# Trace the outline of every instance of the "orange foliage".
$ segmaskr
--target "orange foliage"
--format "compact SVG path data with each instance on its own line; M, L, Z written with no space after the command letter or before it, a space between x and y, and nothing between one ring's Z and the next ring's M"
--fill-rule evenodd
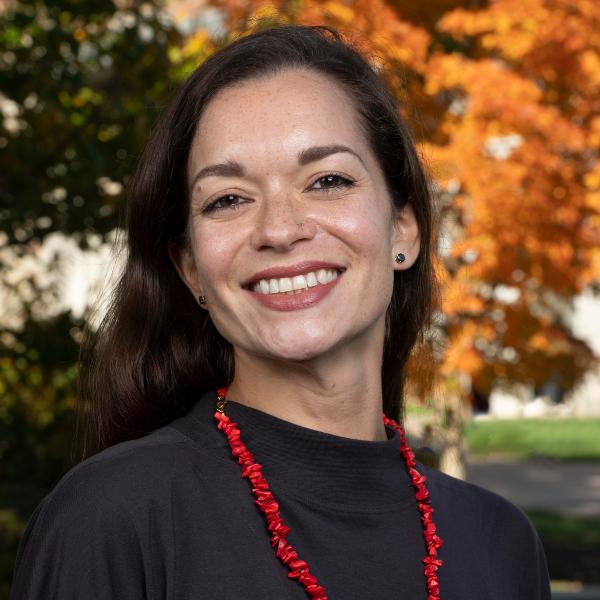
M600 3L553 0L498 0L479 12L456 8L437 21L437 32L452 36L458 50L449 54L438 48L429 55L425 88L429 94L445 97L448 109L440 125L447 138L446 143L427 146L433 161L444 165L439 183L459 189L458 202L451 207L464 227L450 252L454 287L480 283L485 293L503 283L518 299L505 305L492 295L483 311L467 315L481 326L493 319L494 311L504 309L494 345L477 370L467 369L482 388L487 390L497 376L539 384L556 368L566 389L592 364L590 349L570 335L563 318L569 300L586 286L599 280L600 250L600 173L596 162L600 145L599 103L600 57ZM446 297L449 321L462 330L466 328L462 297ZM456 357L455 368L462 371L464 363L456 356L451 343L444 368ZM478 332L472 340L482 339Z
M448 342L439 358L442 378L466 372L481 391L486 393L497 378L542 384L553 369L561 372L563 388L571 386L593 362L590 348L570 335L563 317L573 296L600 278L600 114L600 2L592 0L495 0L479 11L460 7L456 0L426 0L416 3L405 0L304 0L264 2L260 0L215 0L212 4L225 10L231 36L243 35L253 29L257 18L306 24L331 24L364 50L400 99L403 113L411 120L423 156L440 190L440 206L444 216L445 247L438 270L444 291L442 329Z

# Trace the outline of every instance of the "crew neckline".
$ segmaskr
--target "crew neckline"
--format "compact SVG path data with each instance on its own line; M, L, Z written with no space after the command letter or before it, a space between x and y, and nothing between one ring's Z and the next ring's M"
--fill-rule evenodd
M258 409L228 399L224 412L238 425L242 440L258 462L271 488L291 495L307 503L340 508L371 510L397 510L415 503L413 487L400 451L400 434L392 427L385 425L388 440L370 441L344 437L301 426ZM228 458L240 469L233 457L224 433L217 428L214 416L217 398L215 390L201 396L187 416L174 422L171 426L182 431L201 447L213 446L223 458Z

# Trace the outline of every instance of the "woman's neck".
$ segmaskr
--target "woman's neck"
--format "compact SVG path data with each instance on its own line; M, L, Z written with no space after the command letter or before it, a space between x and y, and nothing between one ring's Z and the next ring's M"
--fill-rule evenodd
M235 377L229 387L228 398L304 427L348 438L376 441L386 440L387 436L382 418L381 365L381 354L358 352L356 348L347 347L342 351L301 362L280 361L252 355L235 350Z

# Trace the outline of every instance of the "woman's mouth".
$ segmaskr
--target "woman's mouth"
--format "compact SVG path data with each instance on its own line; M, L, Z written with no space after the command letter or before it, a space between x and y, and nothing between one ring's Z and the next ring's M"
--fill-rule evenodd
M263 295L280 294L291 295L301 293L311 288L326 284L337 278L340 274L341 270L329 268L322 268L309 272L289 277L262 279L249 286L250 290Z
M346 268L316 261L306 261L287 267L274 267L258 273L244 287L248 294L266 308L277 311L291 311L309 308L323 300L339 282Z

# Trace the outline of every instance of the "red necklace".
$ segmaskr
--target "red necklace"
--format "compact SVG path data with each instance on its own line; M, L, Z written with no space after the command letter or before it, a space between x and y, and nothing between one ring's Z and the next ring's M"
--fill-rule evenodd
M267 528L271 533L271 543L275 550L276 555L289 569L288 577L298 579L305 587L309 597L315 600L329 600L325 588L318 584L316 577L310 573L307 563L299 558L297 552L286 540L287 534L291 531L280 516L278 503L269 489L268 484L261 471L262 466L254 461L254 457L248 450L240 438L240 431L237 426L224 412L226 401L227 386L217 390L217 409L214 416L218 422L218 429L222 430L226 436L234 456L242 466L242 477L247 477L252 485L252 490L256 497L256 503L265 516L267 523ZM407 444L403 427L383 414L384 423L393 427L399 432L401 441L401 452L414 487L424 529L424 534L429 554L422 560L425 564L424 573L427 581L428 595L427 600L440 600L437 571L444 562L437 558L437 549L444 543L436 533L436 527L431 516L434 510L430 502L429 493L425 485L426 477L422 475L414 468L416 464L414 454Z

